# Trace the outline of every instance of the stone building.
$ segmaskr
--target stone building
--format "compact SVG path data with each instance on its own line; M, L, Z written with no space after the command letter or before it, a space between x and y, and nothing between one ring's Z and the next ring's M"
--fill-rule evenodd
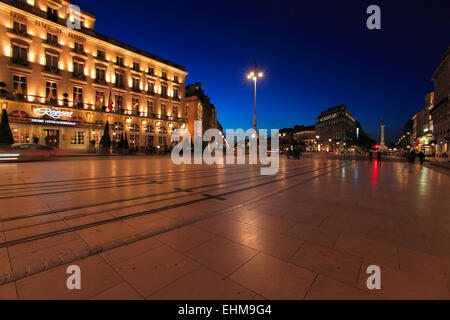
M185 113L188 120L188 127L190 135L194 138L194 125L195 121L202 121L202 134L209 129L220 129L218 130L223 131L222 127L218 121L217 116L217 110L203 90L200 83L195 83L197 84L187 85L185 92Z
M435 104L430 113L433 124L433 132L436 144L436 154L440 156L449 154L450 132L450 46L449 46L433 75L432 81L434 82L435 92L434 98Z
M184 67L96 32L94 28L96 19L94 14L81 11L79 20L69 13L70 1L34 0L1 0L0 5L0 82L4 82L6 92L0 96L0 107L7 110L16 143L28 143L34 140L66 150L86 151L91 141L99 142L106 122L110 123L112 139L117 142L126 135L132 148L141 149L149 146L158 147L170 146L172 130L187 127L184 104L186 71ZM75 25L78 20L81 28L69 28L71 21Z
M357 123L345 105L341 105L329 109L323 112L318 118L315 125L316 133L323 150L334 151L342 148L343 144L349 146L357 142Z

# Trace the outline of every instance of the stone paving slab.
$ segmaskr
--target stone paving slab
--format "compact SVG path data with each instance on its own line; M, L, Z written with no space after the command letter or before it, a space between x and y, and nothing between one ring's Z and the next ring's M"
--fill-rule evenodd
M0 287L0 299L133 299L289 299L336 299L340 300L393 299L450 299L450 240L447 192L450 185L448 177L425 168L411 173L400 163L385 164L381 169L376 169L366 163L358 163L353 166L329 174L313 181L243 207L140 241L73 262L82 268L82 291L68 291L66 287L66 265L31 276ZM167 217L162 213L108 227L58 236L0 250L0 267L8 269L29 254L45 255L45 251L58 253L62 246L95 245L115 238L126 237L131 233L167 226L177 214L174 209ZM379 265L382 271L382 290L368 290L366 284L368 276L365 271L369 265ZM196 211L186 210L188 215ZM433 206L438 199L441 204Z

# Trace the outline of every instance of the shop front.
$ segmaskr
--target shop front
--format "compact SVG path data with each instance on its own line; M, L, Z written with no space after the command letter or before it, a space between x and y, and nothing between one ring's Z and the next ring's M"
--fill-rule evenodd
M89 130L80 115L75 115L73 111L69 111L62 108L35 105L10 103L6 107L15 144L31 144L35 143L54 147L59 150L76 151L86 151L89 146Z

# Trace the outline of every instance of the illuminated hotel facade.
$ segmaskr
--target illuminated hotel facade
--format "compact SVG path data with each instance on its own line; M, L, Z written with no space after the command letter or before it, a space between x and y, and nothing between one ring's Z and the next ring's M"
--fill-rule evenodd
M178 128L188 128L185 112L185 80L187 73L183 67L98 33L94 30L95 15L81 10L80 19L81 29L68 28L68 22L78 22L68 15L69 2L54 0L0 0L0 82L4 84L0 93L0 107L8 112L11 129L16 143L33 143L33 141L57 147L62 150L88 151L92 140L98 147L106 122L109 121L111 138L115 142L126 136L129 140L131 148L142 150L147 147L171 147L171 133Z

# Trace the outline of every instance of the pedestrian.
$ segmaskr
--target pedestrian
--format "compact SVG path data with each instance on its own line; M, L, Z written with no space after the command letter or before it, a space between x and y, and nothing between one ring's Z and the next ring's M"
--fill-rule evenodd
M413 149L409 155L409 160L408 158L410 165L410 172L412 172L412 169L415 161L416 155L415 151Z
M422 167L425 161L425 155L423 151L421 151L419 155L420 163L422 165Z
M377 155L377 161L379 166L383 165L382 164L381 162L382 156L381 151L379 151Z

